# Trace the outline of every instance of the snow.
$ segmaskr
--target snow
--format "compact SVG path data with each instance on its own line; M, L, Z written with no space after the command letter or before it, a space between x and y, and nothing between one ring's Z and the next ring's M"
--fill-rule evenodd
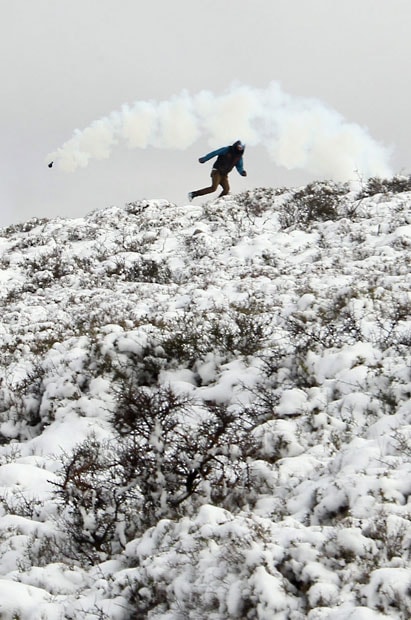
M23 620L41 620L45 617L51 620L58 620L62 617L58 606L53 602L52 597L40 588L0 579L0 609L1 617L5 620L12 620L17 617Z
M164 620L184 618L282 620L407 620L411 617L410 526L411 468L411 361L410 190L361 197L347 187L326 183L294 190L260 189L194 206L176 206L165 200L143 201L93 212L84 218L28 222L0 231L0 272L2 315L0 338L0 618L29 620L74 618L126 620L131 617ZM303 206L325 188L329 200L339 202L333 218L314 211L308 218ZM127 479L122 468L137 451L145 431L148 438L142 464L130 461ZM177 400L171 419L161 390L171 390ZM108 542L97 539L118 509ZM145 483L132 473L146 469L155 473ZM119 411L126 430L117 428ZM224 431L215 420L229 424Z
M367 602L369 606L377 606L388 614L392 608L398 607L401 600L408 601L407 607L409 612L411 612L410 592L411 580L411 576L409 568L390 568L389 567L374 570L371 576L370 583L365 587L364 592L367 598Z

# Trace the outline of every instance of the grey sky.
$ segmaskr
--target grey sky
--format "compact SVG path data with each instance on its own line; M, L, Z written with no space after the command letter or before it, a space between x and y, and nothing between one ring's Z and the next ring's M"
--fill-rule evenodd
M146 198L164 198L186 205L188 190L207 184L210 166L200 166L196 159L211 147L202 137L186 150L140 149L114 148L111 157L70 173L46 167L45 157L72 136L75 129L85 129L91 122L138 100L165 100L187 88L192 95L206 88L219 95L234 81L262 89L275 80L293 97L316 97L350 121L367 128L373 139L393 148L391 163L394 173L410 173L409 77L411 4L408 0L217 0L151 0L147 3L135 0L0 0L2 18L0 28L0 62L3 84L0 115L1 131L0 226L36 217L79 217L94 209ZM245 164L249 177L243 179L233 172L230 178L233 192L255 187L304 184L313 176L301 170L289 171L272 163L262 146L246 149Z

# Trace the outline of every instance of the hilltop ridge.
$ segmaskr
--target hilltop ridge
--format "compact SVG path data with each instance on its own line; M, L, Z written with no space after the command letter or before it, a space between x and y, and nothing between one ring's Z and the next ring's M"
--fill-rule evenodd
M405 176L386 180L370 179L360 191L338 183L319 182L300 188L261 188L197 205L178 206L165 200L143 200L95 211L80 219L35 219L0 230L0 270L2 321L0 328L0 617L28 619L53 618L251 619L370 620L388 617L406 620L411 614L410 548L411 328L410 309L411 183Z

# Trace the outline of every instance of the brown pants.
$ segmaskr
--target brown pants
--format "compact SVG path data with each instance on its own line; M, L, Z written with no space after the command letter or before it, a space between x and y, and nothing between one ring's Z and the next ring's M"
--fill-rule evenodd
M208 187L198 190L192 192L193 198L199 196L205 195L216 191L218 186L221 185L222 191L219 196L223 196L229 193L230 186L229 188L228 176L220 173L217 169L213 169L211 173L212 184Z

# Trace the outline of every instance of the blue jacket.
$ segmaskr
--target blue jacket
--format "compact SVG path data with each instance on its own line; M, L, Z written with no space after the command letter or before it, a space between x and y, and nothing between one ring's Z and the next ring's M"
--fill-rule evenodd
M199 159L200 162L203 163L215 157L223 156L230 152L232 145L223 147L211 152L204 156ZM243 156L241 156L239 160L234 164L239 174L243 175L244 170L243 165ZM216 169L219 167L215 165ZM230 170L226 171L229 172Z

